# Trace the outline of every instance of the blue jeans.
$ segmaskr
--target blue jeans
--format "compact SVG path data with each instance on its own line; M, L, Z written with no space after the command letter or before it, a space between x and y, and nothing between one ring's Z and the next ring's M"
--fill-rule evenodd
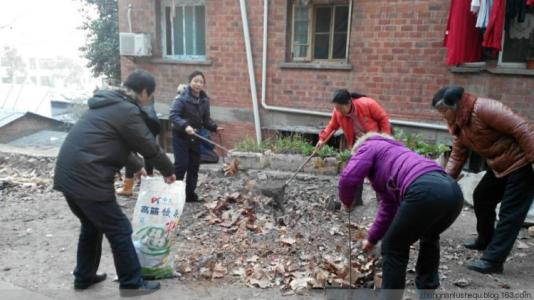
M109 242L112 250L115 266L119 281L121 287L130 287L141 286L143 282L140 271L140 264L131 238L132 230L131 224L120 208L116 201L111 201L99 202L95 201L78 199L65 195L68 204L71 210L79 219L81 223L81 229L79 237L77 255L77 263L74 271L75 281L81 283L90 283L94 278L98 269L101 257L102 239L104 234Z

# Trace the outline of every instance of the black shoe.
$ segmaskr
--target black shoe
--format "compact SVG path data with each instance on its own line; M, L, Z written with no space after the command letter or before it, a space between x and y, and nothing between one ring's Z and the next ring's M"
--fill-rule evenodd
M141 285L135 286L125 286L121 285L120 288L120 296L123 297L132 297L146 295L153 293L156 291L160 289L160 283L158 282L154 282L144 281Z
M503 264L501 263L494 263L481 259L477 260L473 260L466 263L466 267L471 270L476 271L480 273L487 274L496 273L500 274L503 273Z
M195 192L194 194L186 196L186 202L199 202L200 200L197 194Z
M474 240L466 242L463 244L465 248L473 250L484 251L487 247L488 246L486 243L480 242L479 238Z
M89 282L80 282L75 280L74 283L74 289L79 290L83 290L87 289L91 286L95 284L103 281L107 278L107 274L105 273L101 273L103 274L96 274L93 280Z

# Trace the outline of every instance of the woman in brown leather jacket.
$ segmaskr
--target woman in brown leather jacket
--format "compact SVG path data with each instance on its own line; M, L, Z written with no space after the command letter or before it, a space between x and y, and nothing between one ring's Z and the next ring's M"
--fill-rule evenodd
M484 251L481 259L468 262L467 268L483 273L502 273L504 263L512 248L519 231L525 219L534 198L534 131L527 121L513 112L510 108L495 100L478 97L465 93L463 88L458 86L447 86L437 92L432 101L433 107L437 109L447 122L449 130L453 138L452 152L446 170L451 177L457 178L467 157L467 148L486 159L489 169L475 188L473 196L475 213L477 218L477 239L464 244L466 248ZM499 222L494 226L496 217L495 208L500 201Z

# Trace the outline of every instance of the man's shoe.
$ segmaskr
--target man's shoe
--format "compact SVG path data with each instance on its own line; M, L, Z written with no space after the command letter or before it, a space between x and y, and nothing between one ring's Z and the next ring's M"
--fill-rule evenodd
M488 245L485 243L479 241L481 240L477 239L476 239L466 242L463 244L465 248L473 250L483 251L486 249Z
M74 289L79 290L83 290L87 289L91 286L95 284L103 281L107 278L107 274L105 273L101 273L103 274L96 274L93 280L89 282L80 282L75 280L74 283Z
M156 291L160 289L160 283L158 282L154 282L144 281L141 285L135 286L125 286L121 285L120 288L120 296L123 297L132 297L146 295L153 293Z
M501 263L494 263L481 259L477 260L473 260L466 263L466 267L471 270L476 271L480 273L487 274L496 273L500 274L503 273L503 264Z

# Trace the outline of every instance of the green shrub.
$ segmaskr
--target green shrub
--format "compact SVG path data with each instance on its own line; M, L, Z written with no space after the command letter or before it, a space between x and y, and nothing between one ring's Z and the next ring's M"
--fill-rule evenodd
M322 148L317 151L317 155L322 158L328 157L332 157L337 155L338 153L339 152L332 147L328 145L324 145Z
M258 146L255 139L251 137L247 137L242 140L237 143L236 143L234 148L239 151L248 152L258 152L260 153L265 151L266 150L265 143L261 142Z
M406 147L419 154L427 157L434 158L438 157L441 154L450 150L448 145L442 144L430 144L425 142L422 137L418 134L412 134L399 130L395 135L395 139L403 143Z
M337 158L340 163L344 163L348 161L350 158L352 153L351 151L346 149L338 153Z

